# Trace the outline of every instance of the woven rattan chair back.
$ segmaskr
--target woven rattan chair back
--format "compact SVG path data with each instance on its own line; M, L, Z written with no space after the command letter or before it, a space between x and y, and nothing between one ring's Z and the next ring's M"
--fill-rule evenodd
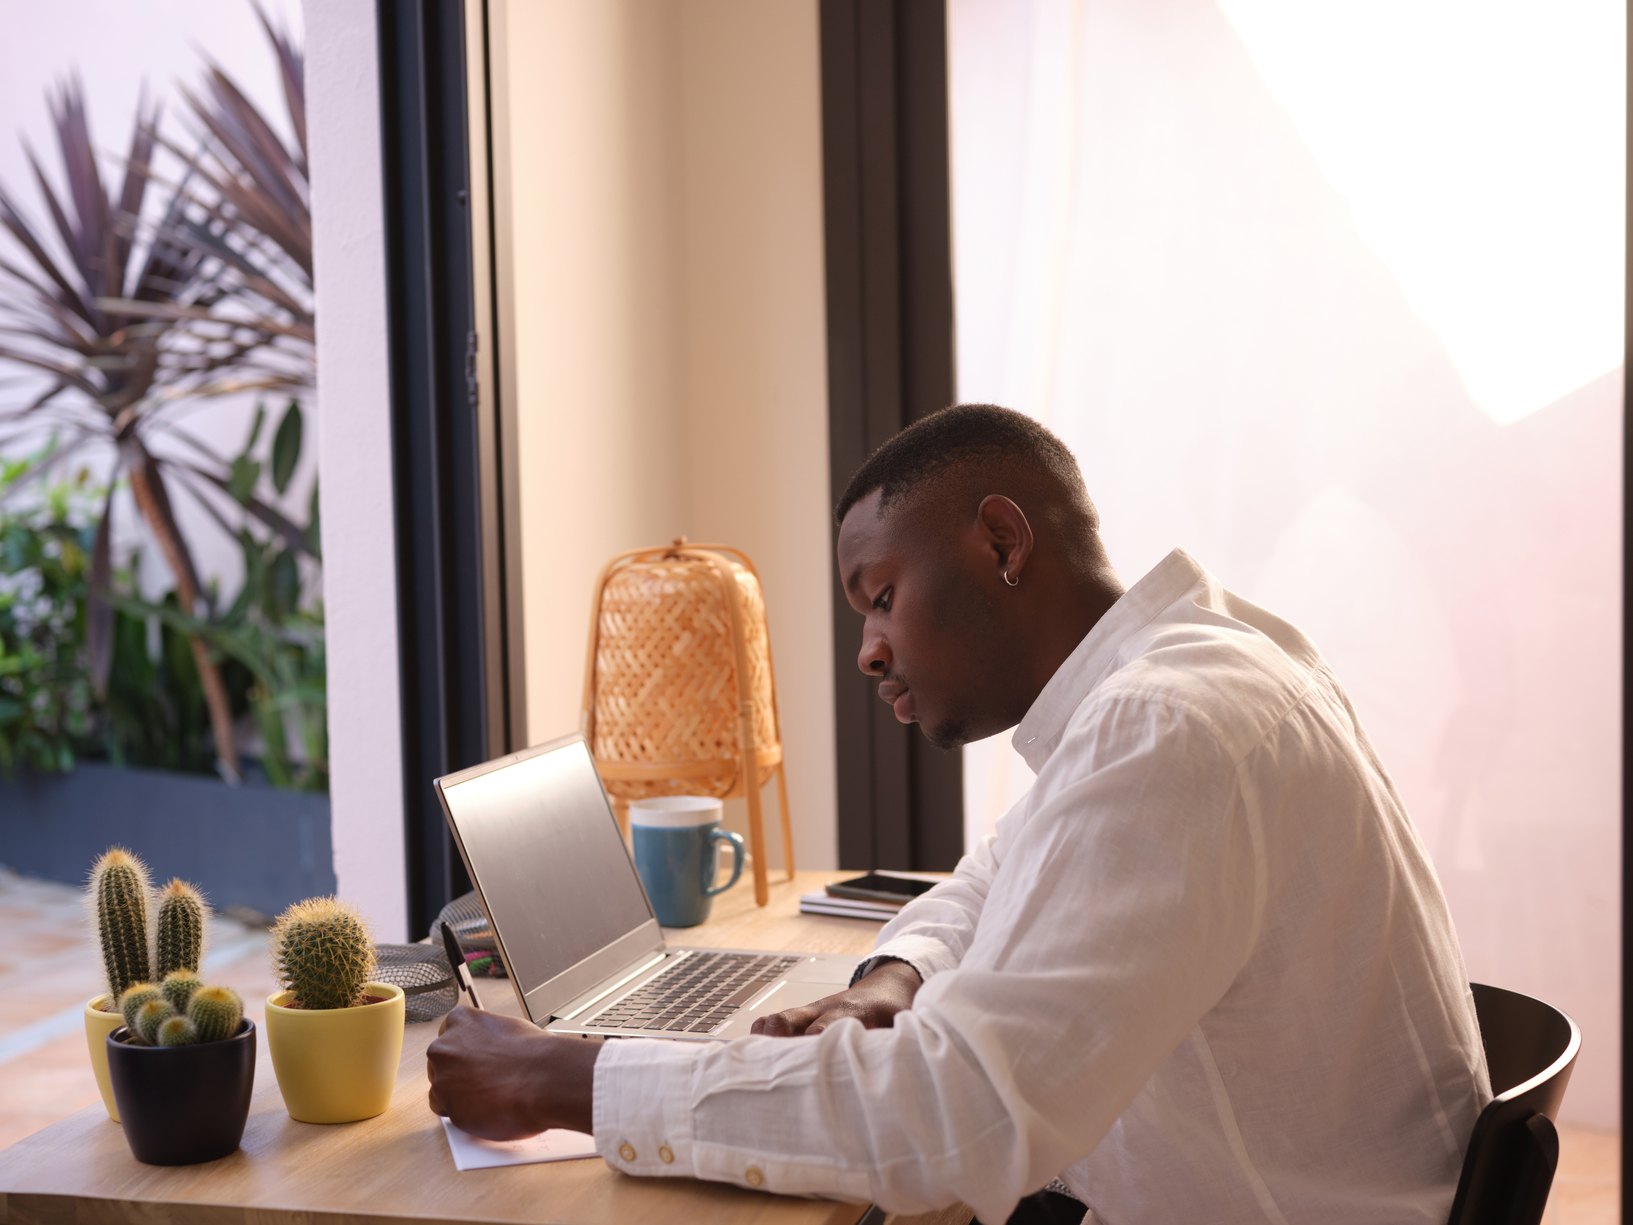
M681 537L668 546L635 550L614 557L600 576L592 611L581 725L622 826L631 800L664 795L691 794L747 800L756 901L767 902L766 862L760 792L774 776L777 780L787 871L794 872L790 821L768 627L762 590L754 564L740 551L724 545L690 545Z

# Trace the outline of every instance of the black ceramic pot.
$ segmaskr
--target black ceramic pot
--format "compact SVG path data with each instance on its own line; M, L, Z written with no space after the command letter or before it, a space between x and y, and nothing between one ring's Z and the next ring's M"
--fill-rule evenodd
M177 1047L136 1046L125 1041L129 1030L118 1028L107 1039L109 1074L128 1145L138 1161L160 1165L192 1164L217 1159L236 1150L242 1138L253 1089L256 1042L255 1026L246 1018L234 1038Z

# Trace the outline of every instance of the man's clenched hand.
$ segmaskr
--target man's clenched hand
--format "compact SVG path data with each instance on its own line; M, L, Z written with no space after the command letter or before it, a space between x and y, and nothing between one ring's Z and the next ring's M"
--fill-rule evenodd
M891 960L884 962L850 988L803 1006L757 1018L752 1025L752 1033L774 1036L814 1035L836 1022L848 1017L857 1018L867 1028L891 1027L896 1014L909 1008L922 982L917 972L906 962Z
M548 1035L521 1019L459 1006L446 1016L438 1036L427 1049L430 1108L470 1134L493 1140L517 1139L557 1127L589 1132L593 1122L593 1069L601 1045L587 1040Z

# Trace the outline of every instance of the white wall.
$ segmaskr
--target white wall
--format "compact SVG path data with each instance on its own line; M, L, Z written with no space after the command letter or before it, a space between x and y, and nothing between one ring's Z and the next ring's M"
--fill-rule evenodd
M318 357L322 373L318 404L327 641L332 826L337 892L362 910L379 940L399 941L424 934L407 931L393 492L376 16L373 3L308 0L308 103L318 321Z
M766 592L798 866L838 866L832 685L831 512L827 456L827 386L817 6L807 0L768 4L750 0L687 0L681 37L681 304L689 531L693 538L733 543L756 561Z
M1564 1113L1578 1124L1616 1126L1620 1054L1619 976L1620 360L1625 67L1618 5L1573 4L1543 39L1518 7L1475 6L1464 21L1423 23L1423 6L1307 6L1231 0L1240 29L1215 5L1127 0L1088 5L953 0L951 30L960 397L1012 403L1056 427L1080 458L1114 562L1128 583L1180 544L1237 591L1300 624L1320 646L1349 690L1438 867L1473 978L1537 994L1572 1012L1586 1035ZM988 823L1029 777L1004 740L967 750L969 818Z
M817 29L814 2L530 0L495 4L494 40L509 87L496 90L497 230L511 233L508 295L517 368L529 740L538 741L577 727L591 596L600 569L615 552L685 536L734 544L752 556L765 579L799 861L805 867L835 862L825 363Z

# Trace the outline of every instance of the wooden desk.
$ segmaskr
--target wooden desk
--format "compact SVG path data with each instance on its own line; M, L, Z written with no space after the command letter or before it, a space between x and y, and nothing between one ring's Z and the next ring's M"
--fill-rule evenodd
M438 1024L408 1025L392 1108L380 1118L325 1127L294 1122L286 1113L264 1044L258 1053L256 1089L240 1151L220 1160L196 1166L156 1167L135 1162L119 1129L97 1104L0 1152L0 1221L29 1225L240 1222L244 1225L305 1225L315 1222L421 1225L426 1222L524 1222L557 1225L641 1225L645 1222L707 1222L722 1225L856 1225L868 1210L862 1205L779 1197L696 1180L635 1178L615 1172L598 1159L460 1172L453 1165L440 1123L427 1108L424 1052ZM769 907L756 909L749 887L737 887L717 898L709 925L668 933L675 941L716 946L862 954L872 945L879 927L870 921L797 914L797 896L845 873L801 872L794 883L772 884ZM488 1006L518 1012L509 983L485 978L477 986ZM968 1209L892 1220L900 1225L969 1221Z

